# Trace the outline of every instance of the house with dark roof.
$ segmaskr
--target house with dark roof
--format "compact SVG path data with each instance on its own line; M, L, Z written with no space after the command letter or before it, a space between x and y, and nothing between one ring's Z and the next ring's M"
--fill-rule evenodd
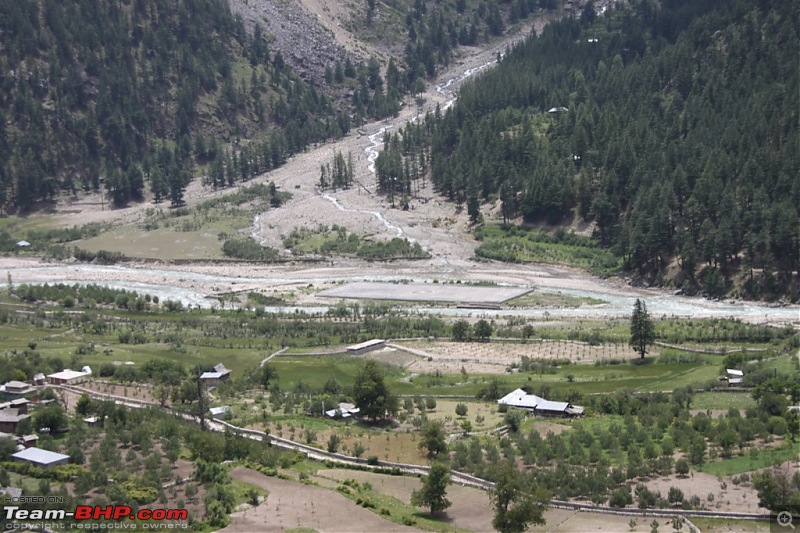
M9 433L16 433L17 425L24 420L30 419L30 415L26 413L20 413L18 408L8 407L4 409L0 409L0 432Z
M26 382L15 380L13 380L6 383L2 386L3 392L10 395L22 395L30 393L35 392L36 389L30 384Z
M214 372L205 372L201 374L200 379L205 385L208 388L216 386L220 383L228 380L232 372L221 363L218 364L214 366Z

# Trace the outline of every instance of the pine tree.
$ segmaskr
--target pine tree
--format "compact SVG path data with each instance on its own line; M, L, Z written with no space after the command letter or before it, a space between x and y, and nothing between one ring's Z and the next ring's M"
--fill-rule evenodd
M644 301L637 298L636 300L631 318L630 330L631 334L630 339L630 346L639 353L641 358L645 356L648 346L654 342L655 337L654 328L654 324L648 312Z

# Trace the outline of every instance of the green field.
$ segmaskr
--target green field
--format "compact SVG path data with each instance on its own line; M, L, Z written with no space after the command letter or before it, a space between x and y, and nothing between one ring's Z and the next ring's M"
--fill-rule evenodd
M756 407L756 403L749 392L702 392L695 394L692 403L692 407L700 409L728 409L732 408L741 410Z
M622 260L590 238L562 232L550 233L535 229L527 229L513 226L506 228L496 225L488 225L479 227L475 237L483 243L475 251L475 256L509 262L536 262L574 266L587 269L598 274L614 274L621 270Z
M272 360L270 364L277 370L282 388L287 389L294 388L300 382L313 387L322 388L329 379L335 379L343 386L347 387L352 386L355 375L363 364L363 360L357 357L341 355L319 357L279 357ZM399 368L386 365L384 368L387 375L397 379L401 374Z
M727 476L734 475L761 469L767 467L780 464L787 461L796 460L800 457L800 446L788 444L782 447L759 450L756 456L747 455L729 459L723 459L700 466L698 470L719 476Z
M210 228L206 231L176 231L172 228L162 228L146 231L134 226L121 226L95 237L75 242L75 246L94 252L101 250L120 252L127 257L139 258L186 259L220 259L224 257L221 248L222 244L218 238L219 228Z

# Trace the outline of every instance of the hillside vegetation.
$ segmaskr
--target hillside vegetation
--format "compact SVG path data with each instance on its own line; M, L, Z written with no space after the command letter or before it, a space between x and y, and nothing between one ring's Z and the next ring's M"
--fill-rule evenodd
M57 196L60 191L97 190L104 185L118 205L142 196L148 181L156 198L169 197L173 204L181 204L183 188L193 175L193 165L213 162L221 152L217 142L270 132L255 161L250 155L245 168L235 167L236 174L244 176L282 163L285 156L321 139L344 134L349 128L349 116L335 111L327 98L294 74L279 53L272 53L259 26L249 35L240 19L232 16L226 0L181 0L176 2L157 0L74 2L24 0L0 4L0 31L3 35L0 80L0 206L20 209Z
M590 3L579 16L549 25L543 33L510 50L501 64L462 89L458 103L445 113L438 113L386 141L387 150L377 164L381 187L409 193L428 168L439 192L467 208L474 221L478 222L480 201L500 199L505 222L520 216L527 222L558 223L575 213L595 225L595 238L622 258L626 267L662 284L672 264L676 286L721 295L731 289L736 274L744 276L742 295L768 297L797 292L797 272L800 267L800 159L798 155L798 107L793 103L791 88L798 86L798 24L790 2L635 1L599 16Z

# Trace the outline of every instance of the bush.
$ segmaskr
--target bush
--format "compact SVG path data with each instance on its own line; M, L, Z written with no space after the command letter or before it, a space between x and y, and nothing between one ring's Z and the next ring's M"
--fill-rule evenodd
M667 498L670 504L677 505L682 504L684 499L684 495L682 491L675 487L670 487L668 493Z
M771 416L767 423L767 427L770 433L774 435L782 436L786 434L787 428L787 424L786 419L780 416Z
M609 506L614 507L622 508L628 505L633 503L633 499L631 493L630 488L626 486L617 489L612 492L609 498Z
M223 248L223 253L229 257L251 261L273 262L279 259L278 251L273 248L267 247L263 247L250 238L238 238L225 241Z

